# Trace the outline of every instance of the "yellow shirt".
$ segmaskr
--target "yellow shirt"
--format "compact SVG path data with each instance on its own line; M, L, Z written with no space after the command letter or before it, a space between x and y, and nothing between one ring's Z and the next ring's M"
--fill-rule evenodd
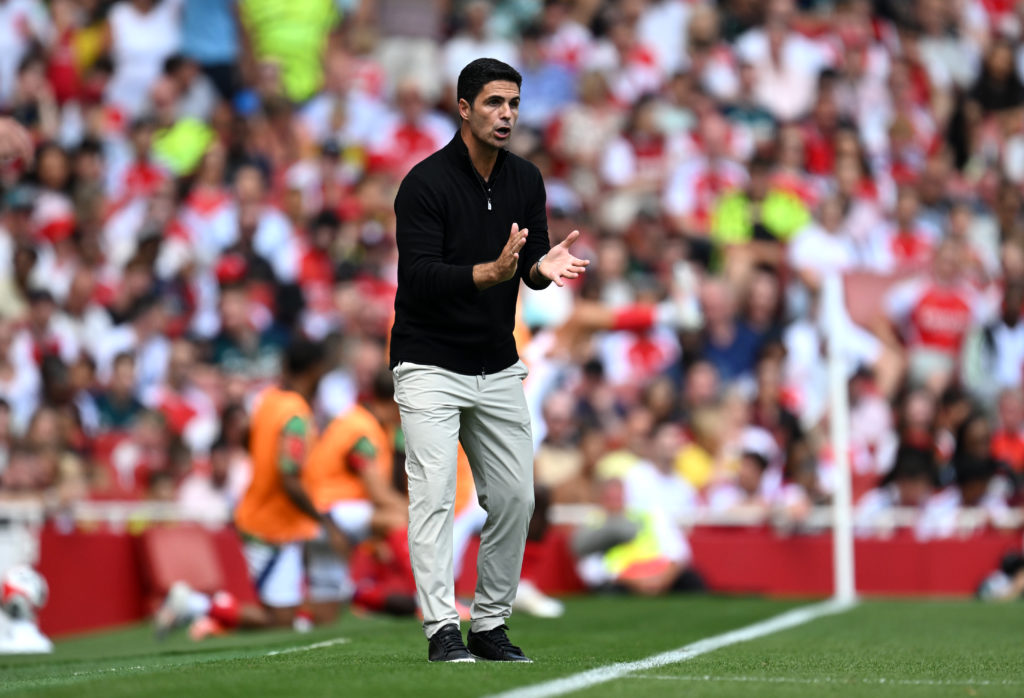
M679 453L676 458L675 465L676 472L698 490L705 488L710 482L714 473L714 461L710 453L701 446L695 443L688 443Z

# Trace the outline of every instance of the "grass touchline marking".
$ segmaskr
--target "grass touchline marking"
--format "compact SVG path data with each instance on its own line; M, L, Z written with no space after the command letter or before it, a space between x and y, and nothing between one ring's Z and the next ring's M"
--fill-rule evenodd
M827 602L801 607L744 627L700 640L676 649L639 660L603 666L566 677L494 694L491 698L547 698L566 694L618 679L631 674L664 666L684 662L727 646L752 640L801 625L825 616L844 612L854 607L855 603L834 601Z
M72 671L68 675L20 680L16 679L0 685L0 694L6 693L10 690L18 690L32 686L50 686L71 684L106 674L137 673L149 673L163 670L192 668L198 665L243 659L252 659L276 656L308 651L344 644L351 642L350 638L336 638L319 642L276 650L239 653L231 648L223 648L223 654L210 655L195 662L173 662L142 665L129 665ZM160 658L158 654L153 657Z
M899 679L880 677L875 678L867 677L797 677L685 675L639 675L630 678L635 679L674 680L679 681L702 682L770 683L785 684L834 684L838 685L849 684L927 686L1011 686L1024 685L1024 682L1010 679L1000 680L952 680L930 679Z
M289 648L267 652L265 656L275 656L308 651L316 649L324 648L347 643L351 640L347 638L336 638L329 640L323 641L303 646Z

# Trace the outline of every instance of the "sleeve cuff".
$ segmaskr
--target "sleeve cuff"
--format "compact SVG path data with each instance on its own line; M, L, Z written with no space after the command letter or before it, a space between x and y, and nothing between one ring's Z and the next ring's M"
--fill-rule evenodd
M542 257L544 253L542 253L532 260L526 270L522 275L523 281L527 287L536 290L542 290L548 287L552 282L551 280L546 278L540 283L535 283L532 279L532 271L538 260Z
M473 297L477 296L480 291L476 285L473 278L473 271L474 265L456 265L454 272L455 279L454 290L458 295L469 295Z

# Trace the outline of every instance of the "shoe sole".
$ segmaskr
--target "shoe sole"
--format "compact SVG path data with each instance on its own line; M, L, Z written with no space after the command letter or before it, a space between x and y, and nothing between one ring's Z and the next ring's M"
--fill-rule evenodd
M490 659L474 654L474 658L479 661L487 662L502 663L533 663L533 660L528 658L522 659Z
M433 663L475 663L478 659L474 657L466 657L468 658L452 659L445 660L443 659L434 660L432 659L428 659L428 662Z

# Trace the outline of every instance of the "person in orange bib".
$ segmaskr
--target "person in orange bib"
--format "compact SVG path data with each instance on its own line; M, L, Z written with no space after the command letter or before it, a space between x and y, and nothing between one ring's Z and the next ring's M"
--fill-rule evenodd
M394 386L391 371L381 370L374 377L371 394L365 404L358 404L332 421L312 449L304 467L302 479L316 509L331 519L353 546L374 536L382 539L397 530L404 531L407 524L407 503L393 486L394 451L388 432L399 424L398 408L394 400ZM342 602L351 598L355 590L346 564L333 551L325 538L320 537L307 544L308 595L315 621L328 621L334 618Z
M268 388L258 396L251 419L250 449L253 463L253 480L234 513L236 525L243 538L244 552L250 575L266 613L266 625L289 625L303 599L303 544L323 532L337 556L347 558L351 543L331 517L320 514L303 482L303 468L316 437L310 402L326 369L326 358L321 345L301 339L293 341L285 353L282 385Z

